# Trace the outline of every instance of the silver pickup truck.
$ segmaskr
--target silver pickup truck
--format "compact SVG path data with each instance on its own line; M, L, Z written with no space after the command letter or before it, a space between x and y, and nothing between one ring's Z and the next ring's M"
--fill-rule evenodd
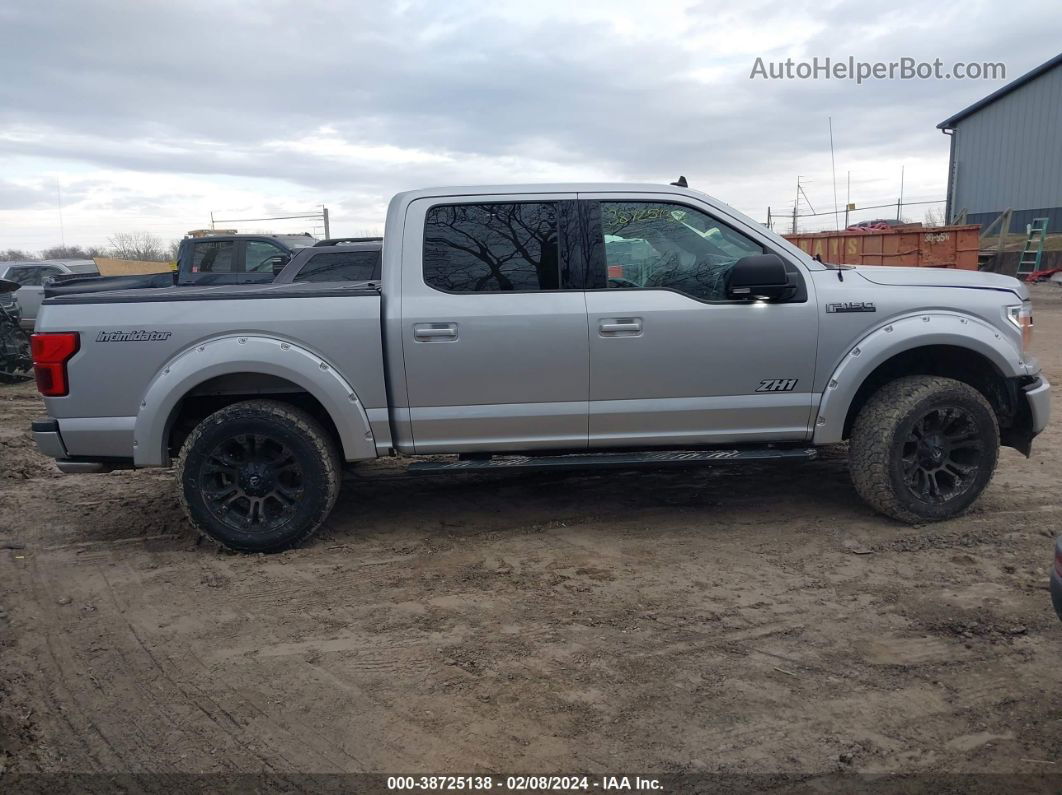
M96 472L118 467L176 467L182 499L194 526L236 551L274 551L298 544L326 519L338 494L341 467L381 456L432 456L412 463L412 471L439 472L491 469L808 461L820 446L848 441L854 487L875 510L916 523L954 516L970 506L990 481L1001 443L1030 455L1032 438L1048 423L1050 387L1025 349L1033 326L1028 291L1014 278L975 272L823 264L732 208L698 192L673 186L580 184L428 189L401 193L389 203L379 281L290 281L260 285L166 287L54 295L44 301L32 343L37 381L49 416L32 424L36 442L66 472Z

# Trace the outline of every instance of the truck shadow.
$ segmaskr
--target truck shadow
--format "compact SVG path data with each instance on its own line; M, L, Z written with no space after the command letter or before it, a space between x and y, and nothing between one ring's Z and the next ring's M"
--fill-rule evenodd
M596 523L686 526L703 531L705 527L781 521L831 524L865 520L887 522L864 505L851 486L844 452L804 464L756 464L624 470L616 469L574 472L506 472L454 475L409 475L375 465L359 468L347 481L324 532L337 541L358 534L400 537L404 534L443 533L450 536L519 532L546 525Z

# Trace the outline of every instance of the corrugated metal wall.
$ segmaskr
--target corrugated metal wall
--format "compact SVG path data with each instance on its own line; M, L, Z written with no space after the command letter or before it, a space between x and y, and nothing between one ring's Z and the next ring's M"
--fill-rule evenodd
M965 207L970 215L992 213L991 217L1009 207L1017 211L1037 209L1050 211L1052 231L1058 231L1062 222L1062 64L957 123L955 133L955 167L951 212L956 213ZM1023 230L1025 221L1015 217L1012 229Z

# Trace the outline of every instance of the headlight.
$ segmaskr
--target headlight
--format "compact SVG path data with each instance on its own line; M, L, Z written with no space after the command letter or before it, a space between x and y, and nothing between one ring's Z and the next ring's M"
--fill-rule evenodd
M1023 349L1027 348L1031 343L1033 330L1033 322L1031 302L1025 300L1022 304L1007 306L1006 311L1007 319L1021 332Z

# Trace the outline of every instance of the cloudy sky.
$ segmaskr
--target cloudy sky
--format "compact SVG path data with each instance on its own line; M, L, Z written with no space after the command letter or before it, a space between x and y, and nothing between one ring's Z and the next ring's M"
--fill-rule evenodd
M612 0L325 2L321 0L91 0L0 0L0 248L40 249L57 243L101 245L116 231L148 231L168 240L218 219L277 215L329 205L334 235L380 231L388 199L397 190L431 185L550 181L671 181L681 172L696 186L759 218L791 211L797 175L806 177L808 198L817 211L833 209L827 117L832 115L840 201L851 171L852 200L863 205L896 200L903 166L907 199L941 199L945 193L948 143L935 124L1006 82L1000 80L854 81L749 79L755 59L855 58L861 60L1003 61L1010 80L1058 53L1062 16L1057 0L928 4L917 2L704 2ZM272 224L277 231L298 231L305 224ZM242 223L242 232L272 226Z

